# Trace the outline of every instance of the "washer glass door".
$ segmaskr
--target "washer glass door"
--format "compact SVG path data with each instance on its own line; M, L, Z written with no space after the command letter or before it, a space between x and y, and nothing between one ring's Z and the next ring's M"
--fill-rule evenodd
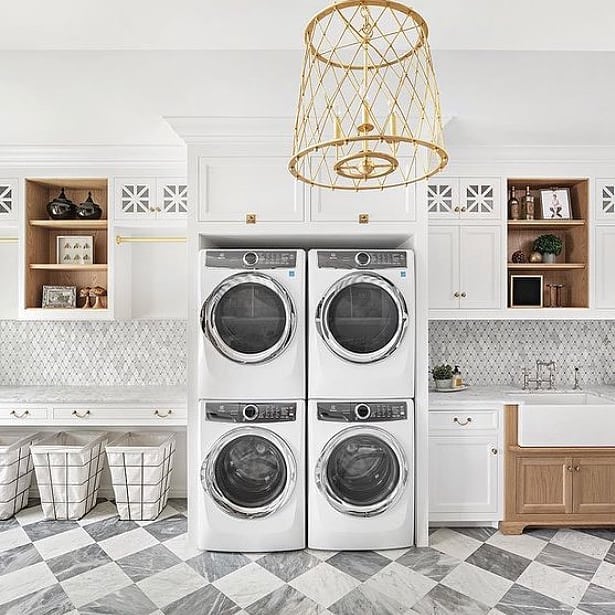
M382 429L374 427L351 427L334 436L324 448L316 468L316 483L332 507L339 511L350 515L369 516L380 514L395 504L402 495L407 482L408 468L406 457L397 440L387 432Z
M282 285L269 276L258 273L240 273L226 279L214 290L204 304L201 314L202 329L218 351L231 360L241 363L264 363L273 359L283 352L291 341L296 325L296 315L292 300Z
M218 506L233 516L248 518L255 518L268 516L284 506L293 492L296 482L296 461L287 443L274 433L266 429L251 427L233 429L216 442L202 464L201 471L202 486Z
M334 353L346 360L358 363L370 363L378 361L388 356L399 346L406 329L408 317L406 303L399 289L387 279L375 273L356 273L345 276L333 285L324 296L318 307L316 316L317 328L323 340Z

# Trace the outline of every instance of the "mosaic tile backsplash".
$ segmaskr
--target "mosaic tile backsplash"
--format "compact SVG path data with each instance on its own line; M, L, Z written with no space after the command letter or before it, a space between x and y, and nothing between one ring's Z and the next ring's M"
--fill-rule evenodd
M499 384L504 385L517 385L521 383L521 367L529 367L533 376L536 360L554 360L556 364L556 387L561 388L571 388L574 378L574 366L580 367L580 382L587 384L615 384L615 321L429 321L429 365L445 362L460 365L465 381L477 385Z
M173 385L186 383L187 355L186 351L187 323L182 321L143 321L83 322L34 322L0 321L0 385Z

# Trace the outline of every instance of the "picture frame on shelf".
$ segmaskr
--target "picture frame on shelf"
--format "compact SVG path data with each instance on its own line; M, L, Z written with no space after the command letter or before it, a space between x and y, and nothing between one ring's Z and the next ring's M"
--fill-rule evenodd
M49 309L71 309L76 308L76 302L77 288L74 286L52 286L44 285L42 293L42 308Z
M552 188L550 189L541 189L540 192L542 218L546 220L567 220L572 219L570 188Z
M94 236L63 235L57 236L57 245L56 256L57 264L72 265L90 265L94 264Z
M544 306L543 301L543 275L513 275L510 276L509 288L510 286L510 308L541 308Z

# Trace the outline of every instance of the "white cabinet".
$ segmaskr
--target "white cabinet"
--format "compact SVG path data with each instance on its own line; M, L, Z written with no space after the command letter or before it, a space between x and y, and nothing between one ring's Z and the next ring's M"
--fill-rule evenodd
M483 224L469 225L432 225L429 229L429 309L497 309L501 307L501 226Z
M597 220L615 222L615 179L596 179L595 214Z
M430 522L440 522L487 521L495 523L501 519L502 507L501 471L501 441L498 426L498 410L469 410L463 409L458 412L441 412L433 409L430 413L429 457L429 500Z
M115 219L126 221L161 220L184 219L188 213L188 187L186 178L157 178L115 178Z
M17 190L18 181L14 179L0 179L0 225L4 222L15 222L17 219L17 209L18 205Z
M16 319L18 315L18 282L19 262L17 232L17 228L2 228L0 225L0 283L1 287L0 296L0 320Z
M257 224L261 222L299 222L305 220L305 194L309 187L304 183L296 180L288 171L286 158L277 157L265 158L242 157L222 158L208 158L199 159L198 189L199 193L198 220L204 222L253 222Z
M595 307L604 309L615 308L615 284L613 274L613 263L615 263L615 225L600 225L595 228L595 283L594 285Z
M390 188L383 190L366 190L360 191L334 190L318 187L308 188L308 194L310 209L310 219L314 221L359 222L359 218L366 216L369 223L378 222L411 221L416 220L416 212L415 185L411 183L408 187Z
M430 218L441 219L500 219L500 178L440 178L428 180L426 188L426 206Z

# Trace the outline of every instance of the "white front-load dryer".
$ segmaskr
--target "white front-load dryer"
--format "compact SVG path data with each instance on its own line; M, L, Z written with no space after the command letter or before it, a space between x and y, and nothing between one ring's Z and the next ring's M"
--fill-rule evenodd
M290 401L205 401L200 402L201 434L201 457L199 503L198 547L203 550L238 552L265 552L303 549L306 545L305 514L305 404L304 400Z
M309 290L308 307L308 398L347 399L351 397L410 398L414 396L415 338L415 294L414 253L409 250L321 250L310 250L308 257Z
M200 252L201 333L200 337L198 369L199 395L200 399L292 399L305 397L305 252L301 250L264 249L246 250L229 249L225 250L204 250Z
M414 543L414 408L412 400L367 400L358 398L352 401L312 400L308 401L308 547L325 550L374 550L409 547Z

